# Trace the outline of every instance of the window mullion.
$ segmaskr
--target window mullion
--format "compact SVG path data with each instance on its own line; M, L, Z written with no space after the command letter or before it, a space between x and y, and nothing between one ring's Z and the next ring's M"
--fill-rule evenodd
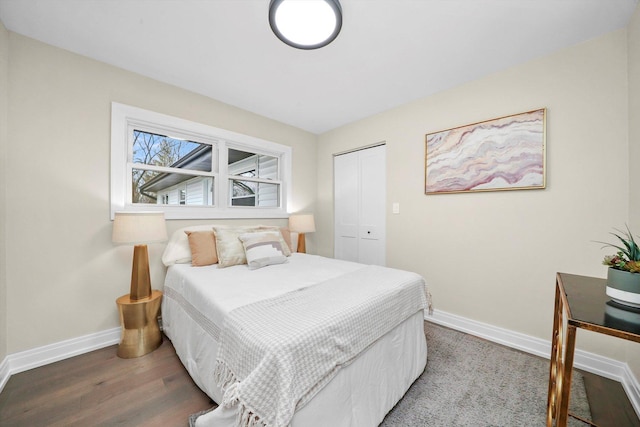
M172 173L191 176L206 176L208 177L215 176L215 173L211 172L194 170L188 170L177 168L166 167L160 166L150 165L138 163L131 163L130 166L132 169L145 170L164 173Z
M229 194L228 175L228 146L226 141L221 141L219 145L218 157L219 177L218 183L217 185L219 197L217 201L219 208L224 209L228 208L228 200L230 200Z
M254 182L258 183L275 184L281 185L283 183L279 180L275 180L259 178L243 176L241 175L228 175L228 179L231 180Z

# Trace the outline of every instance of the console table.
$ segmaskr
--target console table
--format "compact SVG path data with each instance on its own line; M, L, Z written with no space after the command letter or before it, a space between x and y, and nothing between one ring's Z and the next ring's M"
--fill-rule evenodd
M552 427L555 419L555 427L563 427L567 425L571 381L577 328L581 328L633 341L640 342L640 309L623 306L612 301L605 293L606 280L557 272L556 279L555 304L547 408L547 427ZM590 421L575 417L586 423L593 425Z

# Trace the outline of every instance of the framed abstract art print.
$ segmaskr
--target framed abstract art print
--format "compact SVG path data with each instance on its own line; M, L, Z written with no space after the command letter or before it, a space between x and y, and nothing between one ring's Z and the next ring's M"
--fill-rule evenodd
M425 194L435 194L489 191L533 189L545 189L546 182L546 108L494 119L427 134L425 144Z

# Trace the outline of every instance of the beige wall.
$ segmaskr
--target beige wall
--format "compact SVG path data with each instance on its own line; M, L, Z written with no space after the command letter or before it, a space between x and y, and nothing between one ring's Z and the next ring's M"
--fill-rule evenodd
M600 263L604 253L594 240L606 240L612 227L622 227L627 220L629 200L626 31L622 30L489 76L323 134L318 139L318 252L323 255L333 255L332 154L381 141L387 143L387 265L415 271L425 276L434 298L435 309L549 340L551 333L555 275L556 271L604 277L606 270ZM547 189L541 190L424 196L424 141L426 133L533 109L548 108L547 135ZM612 357L624 359L624 342L580 332L578 347ZM391 214L392 202L400 203L400 214Z
M640 230L640 197L628 189L640 176L626 160L640 157L638 118L640 99L638 36L638 10L628 32L620 31L320 135L318 145L314 135L212 100L8 32L0 26L0 93L5 93L8 78L10 107L0 98L0 161L8 160L0 172L0 233L5 233L6 267L0 269L0 356L118 326L114 298L128 292L131 250L111 245L109 213L109 150L110 102L121 102L289 145L294 148L293 210L315 211L318 232L307 236L309 251L332 256L332 154L382 141L387 143L388 174L387 265L416 271L426 276L438 309L546 339L550 336L554 273L560 271L604 277L601 248L592 241L608 239L607 231L628 221ZM428 132L541 107L548 107L548 186L547 190L424 196L424 135ZM639 376L638 345L585 334L578 336L578 347L612 357L625 358ZM150 245L153 287L161 288L163 273L159 260L164 245ZM168 221L169 232L192 222ZM401 214L391 214L390 203L400 202ZM5 259L0 245L0 267Z
M6 204L5 199L5 161L6 151L8 143L7 139L8 113L8 99L7 95L8 83L9 34L4 25L0 21L0 362L4 359L7 354L7 310L6 287L6 270L5 229L6 225L5 216L5 208Z
M629 222L635 233L640 234L640 192L637 187L640 182L640 147L640 6L638 6L628 26L628 65L629 87L629 160L630 176L629 174L630 198ZM627 346L627 362L630 366L636 378L640 378L640 344L631 342Z
M119 326L115 299L129 290L132 247L114 247L111 241L111 223L109 219L110 102L115 101L262 138L293 147L293 204L296 209L313 210L316 197L316 139L315 135L189 92L58 49L10 32L10 82L9 140L6 190L7 258L8 340L8 354ZM162 288L163 273L160 258L164 245L155 243L149 247L154 288ZM169 232L192 222L168 221ZM259 222L285 224L286 219ZM314 243L311 235L308 243L312 252Z

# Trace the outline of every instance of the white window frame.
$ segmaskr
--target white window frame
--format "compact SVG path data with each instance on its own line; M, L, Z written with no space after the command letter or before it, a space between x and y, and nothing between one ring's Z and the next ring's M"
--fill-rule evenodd
M292 147L273 142L135 107L113 102L111 124L111 183L110 216L113 220L116 211L163 211L166 219L218 219L241 218L287 218L287 204L291 197ZM132 181L132 145L133 127L143 130L159 130L170 136L186 137L197 142L212 144L214 152L212 158L217 158L217 165L213 165L214 170L206 175L213 176L214 206L139 204L133 204L131 191ZM277 157L279 161L279 180L272 182L279 185L280 207L257 207L227 206L229 177L227 169L227 148L233 148L245 151ZM198 171L189 171L190 175L199 175Z

